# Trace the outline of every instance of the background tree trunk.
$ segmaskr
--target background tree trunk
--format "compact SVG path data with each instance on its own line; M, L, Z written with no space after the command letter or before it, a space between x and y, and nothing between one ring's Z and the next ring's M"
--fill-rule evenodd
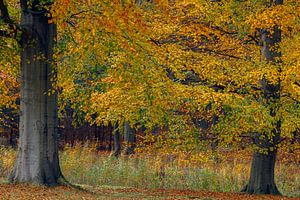
M121 139L119 127L118 122L114 127L113 133L114 141L114 147L113 156L117 157L118 158L121 154Z
M135 131L130 125L128 122L125 122L124 125L124 138L126 146L124 152L125 156L126 155L134 154L134 152L136 144L136 136Z
M38 11L34 12L23 8L21 19L21 26L24 30L20 40L21 46L21 98L20 107L21 111L19 131L20 135L17 159L12 173L10 179L11 183L29 183L49 185L57 185L60 177L62 177L61 170L59 164L57 140L57 94L51 90L52 86L51 80L55 74L52 65L53 47L56 34L56 28L54 24L49 24L45 11ZM52 95L47 95L50 90Z

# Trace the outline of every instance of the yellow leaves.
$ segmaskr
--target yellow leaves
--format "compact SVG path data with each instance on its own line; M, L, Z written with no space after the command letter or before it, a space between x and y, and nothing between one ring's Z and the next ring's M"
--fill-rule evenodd
M290 64L296 64L300 62L299 60L300 54L300 32L297 33L292 35L293 36L283 38L283 41L281 42L280 47L282 51L282 59L285 63Z
M282 58L284 63L282 66L282 71L281 75L282 85L283 92L293 98L299 101L300 97L300 85L299 87L300 79L300 63L299 59L300 53L299 45L300 43L300 39L299 34L297 34L293 37L289 38L284 41L283 41L282 45L283 53L283 58Z
M284 101L291 106L292 102L282 99L274 105L267 105L261 85L263 77L270 84L276 84L280 81L282 94L299 100L299 45L300 37L296 32L299 28L299 1L287 0L283 6L266 6L264 1L247 1L225 0L217 1L195 0L173 1L157 0L154 4L147 2L137 6L134 1L105 1L93 0L87 1L57 0L53 8L53 15L61 30L58 37L62 41L63 51L57 58L61 62L59 66L59 87L64 88L61 97L73 103L80 102L78 108L87 113L86 118L91 122L96 119L97 123L109 124L126 120L132 124L139 123L148 128L156 126L168 126L170 136L175 136L168 139L166 147L182 148L180 142L190 149L195 148L195 136L191 135L196 128L195 119L211 120L213 113L221 118L217 125L211 125L214 134L222 140L224 144L243 142L242 134L257 131L262 132L269 136L274 125L274 121L285 117L290 120L283 122L283 130L289 133L296 128L287 122L298 123L298 116L286 110L274 117L270 116L270 109L280 107ZM275 26L282 29L282 42L278 47L283 56L280 64L262 62L259 29L271 30ZM157 138L161 143L165 137ZM97 67L102 70L90 70Z
M286 96L282 98L282 106L280 107L278 115L280 115L282 120L282 127L281 136L286 139L291 140L295 139L295 135L300 128L300 106L295 103L294 103L292 99Z
M0 114L5 117L0 117L0 126L2 125L6 126L12 125L6 123L11 120L11 116L7 116L6 114L2 113L3 109L18 109L17 100L19 97L19 64L20 62L18 54L18 47L17 42L11 39L0 37L0 55L1 53L0 62ZM16 2L14 1L9 2L10 6L14 6L17 7L17 5L11 5ZM14 11L13 14L17 14ZM18 16L13 16L16 17Z
M246 22L247 23L251 26L252 30L263 29L270 30L274 27L278 27L285 33L287 33L294 29L295 29L296 32L298 29L299 22L300 12L300 6L299 2L295 1L288 4L286 3L283 5L271 6L271 7L259 10L258 12L254 14L249 16Z
M3 169L2 173L7 172L9 172L13 166L13 165L15 161L16 155L16 151L14 149L5 147L4 146L0 146L0 157L1 155L0 162L0 166L2 171Z
M297 66L291 66L285 70L284 71L282 74L282 79L283 91L288 94L292 97L299 100L300 98L300 88L299 83L300 77L299 68L300 70L300 65L295 65Z
M114 88L107 92L103 94L97 93L93 93L91 100L91 107L92 111L96 112L99 117L97 118L97 122L100 123L103 121L106 122L110 122L114 123L120 121L126 120L131 122L137 120L137 116L135 115L141 108L145 107L145 101L143 95L143 88L137 88L137 91L134 90L133 85L128 84L121 88Z
M108 83L113 84L118 82L112 77L107 77L103 79L100 81L104 83Z
M17 107L16 102L16 100L19 96L18 90L19 86L19 84L13 74L10 74L8 70L11 70L8 68L7 72L0 70L0 107L4 106L4 107L8 108L10 107L15 108Z

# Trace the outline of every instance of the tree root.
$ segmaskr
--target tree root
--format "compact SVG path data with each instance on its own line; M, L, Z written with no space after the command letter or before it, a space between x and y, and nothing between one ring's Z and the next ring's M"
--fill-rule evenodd
M84 188L78 185L73 184L68 181L62 174L61 176L58 180L58 185L70 187L69 188L75 189L80 191L85 192L92 194L94 194L96 193L92 191Z
M256 188L251 187L248 183L241 191L242 193L251 194L264 194L277 195L282 196L282 194L281 194L276 186L277 185L267 185L266 189Z

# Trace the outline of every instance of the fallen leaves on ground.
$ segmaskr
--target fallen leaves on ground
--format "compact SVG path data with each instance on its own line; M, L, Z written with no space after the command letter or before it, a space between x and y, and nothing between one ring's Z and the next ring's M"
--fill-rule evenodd
M216 192L202 191L180 190L151 189L124 188L114 187L102 187L96 188L85 186L81 186L87 191L83 191L69 187L64 186L52 187L48 188L46 187L23 185L12 185L4 184L0 186L0 199L17 200L24 200L28 199L33 200L71 200L80 199L84 200L103 199L166 199L170 200L181 199L189 199L212 200L234 200L238 199L253 200L299 200L299 198L294 198L282 197L266 195L248 195L236 193L226 193Z

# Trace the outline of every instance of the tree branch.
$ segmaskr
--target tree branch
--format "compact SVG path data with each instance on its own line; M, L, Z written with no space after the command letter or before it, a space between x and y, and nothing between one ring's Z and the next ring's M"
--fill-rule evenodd
M296 99L293 97L288 93L289 94L284 94L280 96L283 97L287 97L299 104L300 102L300 101Z
M77 13L75 13L71 14L69 18L77 17L79 15L84 14L82 13L86 13L92 10L90 9L88 10L83 10Z
M236 31L230 31L226 30L221 27L214 25L210 22L199 21L202 20L196 17L187 17L181 21L181 24L185 25L194 24L198 24L206 27L207 28L211 29L212 30L218 31L223 34L230 35L236 35L239 33Z
M21 8L23 10L27 10L28 8L27 0L20 0Z
M196 44L195 46L184 45L187 47L186 50L190 50L196 53L201 53L205 52L210 53L221 56L226 57L237 59L242 59L242 58L237 56L225 53L223 49L223 51L218 51L204 47L201 48L198 46L202 45L201 42L200 44ZM191 38L187 36L180 36L172 35L168 38L164 39L156 40L152 38L149 40L152 42L156 45L169 44L175 43L183 41L192 41L192 38ZM182 43L181 45L183 46Z
M222 56L236 59L243 59L234 55L228 54L220 51L212 50L214 49L204 48L199 48L199 46L194 46L196 47L187 48L190 50L194 52L200 53L203 52L201 53L206 52L211 53L213 54Z
M11 36L8 32L4 30L0 30L0 37L6 37L10 38Z
M0 19L5 23L8 25L8 30L0 30L0 37L15 38L17 37L17 32L18 30L22 30L19 26L19 25L14 22L10 17L7 6L4 2L4 0L0 0L0 13L1 11Z
M0 5L1 17L5 23L10 24L8 25L12 25L13 23L9 15L9 13L7 7L4 2L4 0L0 0Z

